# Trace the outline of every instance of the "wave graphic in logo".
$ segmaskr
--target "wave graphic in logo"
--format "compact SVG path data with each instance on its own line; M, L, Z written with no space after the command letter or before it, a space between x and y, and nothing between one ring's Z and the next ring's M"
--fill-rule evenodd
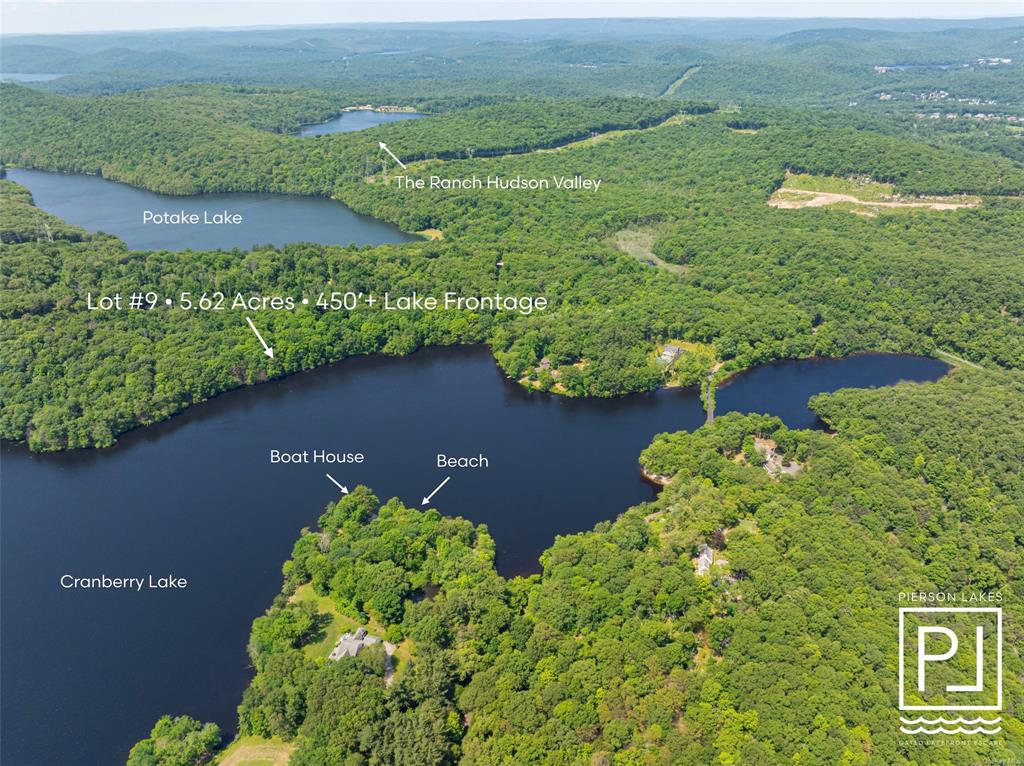
M906 734L925 734L929 735L940 734L948 735L961 734L998 734L1001 730L1001 717L997 716L991 719L981 716L971 719L958 717L949 719L939 716L934 718L922 717L910 719L900 716L900 722L905 725L900 727L900 731ZM956 728L946 728L947 726Z

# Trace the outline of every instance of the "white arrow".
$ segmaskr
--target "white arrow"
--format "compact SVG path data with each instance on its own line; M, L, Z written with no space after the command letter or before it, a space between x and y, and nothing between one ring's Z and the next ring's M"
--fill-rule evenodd
M390 150L384 142L379 142L379 148L384 151L393 158L396 163L404 169L407 169L406 165Z
M248 324L260 342L264 349L264 354L273 360L274 357L274 352L272 347L269 347L249 317L245 317Z
M424 505L428 504L433 496L450 480L450 476L444 479L431 493L423 498L421 504Z
M342 494L347 494L350 492L346 486L342 485L329 474L325 474L328 479L338 487Z

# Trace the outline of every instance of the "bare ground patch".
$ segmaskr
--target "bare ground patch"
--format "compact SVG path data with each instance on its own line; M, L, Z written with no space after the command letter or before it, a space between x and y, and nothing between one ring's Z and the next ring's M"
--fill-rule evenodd
M770 206L782 209L796 209L825 207L845 203L870 209L866 211L853 211L862 214L872 215L870 208L892 209L906 209L953 210L977 207L980 203L979 198L967 197L937 197L917 198L913 200L897 200L879 201L863 200L851 195L837 193L783 188L776 191L767 202Z
M871 217L888 210L924 209L942 211L977 207L981 202L979 197L967 195L951 196L929 196L906 198L894 193L892 185L861 178L844 179L787 172L783 185L768 199L768 205L781 209L797 209L836 206L862 216Z

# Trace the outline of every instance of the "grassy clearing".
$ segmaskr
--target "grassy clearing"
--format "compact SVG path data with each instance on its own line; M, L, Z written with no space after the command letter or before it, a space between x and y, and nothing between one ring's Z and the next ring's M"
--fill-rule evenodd
M681 348L685 353L666 367L668 378L666 385L670 387L686 387L700 385L714 369L720 366L715 348L711 345L670 338L663 343L657 345L648 357L654 364L664 364L660 358L666 346L670 344Z
M761 534L756 519L741 519L735 528L732 529L742 531L752 534Z
M596 144L630 135L657 130L667 127L688 123L696 120L698 116L686 114L676 114L657 124L644 128L635 128L611 130L600 133L556 147L539 149L527 153L556 153Z
M312 602L316 607L318 611L331 617L331 622L326 626L324 638L317 642L304 646L303 651L308 657L315 658L320 657L324 658L328 656L342 634L348 630L354 630L359 627L357 621L339 612L329 597L317 595L310 584L306 584L297 589L291 600L295 602Z
M219 766L286 766L292 753L297 746L293 743L286 743L276 738L272 739L265 739L253 736L237 738L214 762Z
M698 115L684 114L676 114L656 124L646 127L617 129L594 133L592 135L556 146L524 150L510 150L501 154L488 155L485 159L536 154L558 153L593 145L635 134L658 130L667 127L693 122L697 120ZM405 175L425 175L430 171L440 168L447 162L464 161L460 159L444 160L434 158L406 162ZM379 178L386 182L390 182L389 174L385 173L380 176L368 176L363 179L368 183L376 183ZM443 234L439 237L434 237L431 233L438 230L428 229L417 232L431 239L443 238ZM392 169L391 173L396 173L398 169Z
M853 196L862 202L877 201L888 201L893 197L894 191L892 184L877 182L867 178L844 178L829 176L819 176L807 174L788 174L782 185L782 189L829 193Z
M986 369L982 366L946 351L936 349L933 353L936 358L955 366L966 366L974 369L981 370Z
M355 631L358 627L366 627L370 634L384 638L386 634L386 628L373 620L360 621L340 612L329 597L318 595L309 583L298 588L291 598L292 602L313 602L319 612L329 615L331 619L325 630L325 635L320 641L304 646L302 651L310 658L327 658L343 633ZM396 662L396 669L411 658L412 644L407 638L398 645L393 656Z
M658 268L674 273L686 273L687 267L683 265L668 263L654 254L652 249L655 238L654 232L650 229L627 229L617 232L611 239L612 245L622 252L644 263L652 264Z
M675 94L684 83L698 73L703 67L698 65L696 66L692 66L685 71L682 76L670 84L661 95L663 97L669 97Z

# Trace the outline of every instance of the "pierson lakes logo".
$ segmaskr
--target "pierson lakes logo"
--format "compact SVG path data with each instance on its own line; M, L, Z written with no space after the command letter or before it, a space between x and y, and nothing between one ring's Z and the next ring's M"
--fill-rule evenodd
M899 663L898 668L900 724L901 733L916 735L992 735L1001 732L1002 688L1002 645L1003 633L1002 606L909 606L899 608ZM1001 594L977 594L972 600L969 594L933 594L916 593L899 595L902 603L999 603Z

